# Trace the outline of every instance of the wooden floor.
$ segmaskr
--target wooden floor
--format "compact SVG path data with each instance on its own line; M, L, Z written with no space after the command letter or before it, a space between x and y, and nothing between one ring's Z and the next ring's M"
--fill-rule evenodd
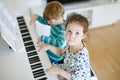
M120 80L120 21L116 22L118 23L112 25L100 28L92 29L89 30L88 39L87 37L86 42L90 55L90 59L91 65L93 68L98 78L98 80Z

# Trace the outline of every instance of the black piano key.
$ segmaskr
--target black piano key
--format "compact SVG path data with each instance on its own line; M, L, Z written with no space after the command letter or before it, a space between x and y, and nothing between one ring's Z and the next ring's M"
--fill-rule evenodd
M28 57L34 56L38 54L37 53L36 51L28 53L27 52Z
M33 74L34 76L34 78L41 77L41 76L45 76L45 73L41 73L37 74Z
M41 61L39 60L29 60L30 64L36 63Z
M20 26L25 25L27 24L24 22L22 22L17 24Z
M42 69L38 69L40 70L33 71L33 75L34 74L44 73L44 70Z
M47 77L42 77L44 78L36 79L39 80L47 80Z
M25 30L21 30L21 33L29 32L28 29L23 29Z
M38 77L45 76L45 75L44 71L40 71L42 72L34 73L33 74L35 78L35 76Z
M29 58L29 59L30 64L37 63L35 62L40 62L40 60L38 56L34 56L36 57Z
M34 57L29 58L30 61L37 60L39 60L40 61L38 56L34 56Z
M30 36L23 38L23 40L24 42L32 40Z
M22 37L26 36L30 36L30 33L24 33L26 34L22 34Z
M21 17L17 17L17 20L22 19L24 19L23 16L19 16Z
M38 63L30 66L32 67L30 68L34 69L38 68L43 67L41 63Z
M34 46L35 45L31 45L33 46L25 47L27 52L34 51L32 50L36 50Z
M33 74L35 78L40 77L45 75L45 73L43 69L38 69L40 70L33 71Z
M31 42L23 43L26 45L24 46L34 45L34 44L31 40Z

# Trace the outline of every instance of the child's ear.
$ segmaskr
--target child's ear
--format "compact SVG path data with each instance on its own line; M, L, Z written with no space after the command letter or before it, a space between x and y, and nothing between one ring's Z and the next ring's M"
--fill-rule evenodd
M84 40L87 36L87 33L83 34L83 38Z

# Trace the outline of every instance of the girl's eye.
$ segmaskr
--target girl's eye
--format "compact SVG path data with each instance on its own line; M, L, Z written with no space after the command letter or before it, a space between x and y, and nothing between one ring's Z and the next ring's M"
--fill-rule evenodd
M76 32L77 36L79 33L80 32Z

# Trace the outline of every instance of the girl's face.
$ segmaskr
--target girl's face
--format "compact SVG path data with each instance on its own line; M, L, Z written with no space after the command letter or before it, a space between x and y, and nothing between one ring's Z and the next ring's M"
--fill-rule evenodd
M80 24L72 22L73 23L67 23L69 24L65 27L67 27L66 30L66 38L68 45L73 46L75 46L81 44L81 40L85 38L86 37L84 33L83 32L83 28Z

